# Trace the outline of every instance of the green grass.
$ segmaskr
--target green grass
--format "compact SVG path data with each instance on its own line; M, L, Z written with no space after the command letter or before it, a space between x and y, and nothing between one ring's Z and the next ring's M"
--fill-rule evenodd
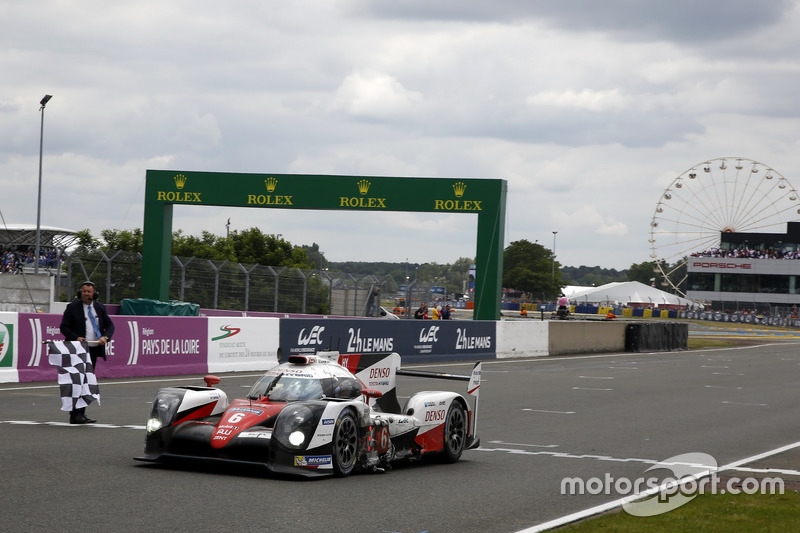
M689 350L693 350L715 348L723 348L741 345L733 340L700 338L691 338L691 335L687 342L687 346Z
M590 532L631 533L645 531L649 533L698 532L709 533L773 533L800 532L800 493L786 489L785 494L737 494L702 494L679 508L663 514L651 517L638 517L630 515L621 510L559 528L557 531L575 533Z

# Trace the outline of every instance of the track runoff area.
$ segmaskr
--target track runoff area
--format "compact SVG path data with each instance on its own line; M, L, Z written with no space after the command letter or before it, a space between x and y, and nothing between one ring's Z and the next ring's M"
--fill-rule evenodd
M478 432L483 444L445 472L425 467L405 469L362 481L397 488L404 505L382 511L379 531L544 531L616 508L645 518L689 503L701 482L718 478L715 490L729 490L728 479L739 477L739 491L770 489L758 480L779 478L787 483L800 481L800 431L796 419L800 360L796 342L786 341L746 347L685 352L594 355L515 360L484 361ZM102 476L132 476L147 484L159 476L133 467L135 454L143 441L144 422L154 391L163 386L199 384L198 375L101 382L103 405L89 408L101 422L92 426L70 426L59 409L56 384L0 384L0 402L7 416L0 417L0 425L22 437L45 426L64 433L59 439L79 439L88 432L103 439L107 463L90 465ZM38 482L36 472L11 472L6 478L8 495ZM242 396L258 374L222 376L231 396ZM415 495L413 486L439 487L449 513L424 512L426 504L437 509L443 504L429 501L427 490ZM481 512L466 512L463 507L467 487L480 487ZM408 366L407 368L462 373L474 363ZM303 492L331 492L331 484L300 483ZM11 441L0 440L0 452L11 459L16 449ZM630 491L638 484L643 501L653 505L637 507ZM238 486L249 481L232 476L208 478ZM413 392L416 378L405 377L398 392ZM269 489L294 490L296 485L277 479ZM127 498L133 509L141 503L133 493ZM444 491L456 481L465 491ZM46 517L50 508L43 506L34 510ZM72 469L69 456L61 456L66 468ZM169 476L190 476L197 482L195 473L176 473ZM683 488L668 484L683 477ZM658 492L667 493L669 498L653 498ZM40 439L35 446L50 446ZM86 461L76 457L77 465Z

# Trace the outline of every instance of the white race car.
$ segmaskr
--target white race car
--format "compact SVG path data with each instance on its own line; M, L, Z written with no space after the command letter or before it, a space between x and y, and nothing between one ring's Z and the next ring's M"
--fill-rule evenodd
M464 450L480 446L475 431L481 363L476 363L470 376L400 370L400 356L396 353L368 354L341 354L329 352L311 356L297 355L267 371L252 387L246 398L229 401L223 390L213 387L220 379L206 375L206 387L188 386L161 388L156 395L147 424L144 455L135 459L146 461L165 462L175 459L222 461L263 465L270 471L308 476L321 475L345 476L355 471L384 471L393 461L433 455L450 464L458 461ZM398 374L468 381L468 394L474 397L475 409L461 394L445 391L427 391L413 394L401 410L394 385Z

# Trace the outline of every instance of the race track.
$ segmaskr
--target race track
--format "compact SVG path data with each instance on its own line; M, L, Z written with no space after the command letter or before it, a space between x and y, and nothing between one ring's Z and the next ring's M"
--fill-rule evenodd
M466 533L534 531L535 526L619 498L618 494L562 495L560 488L564 477L601 478L605 476L639 478L658 461L693 451L712 455L720 466L799 441L800 357L796 341L761 346L691 352L566 357L484 362L478 429L483 447L466 453L456 465L422 464L403 466L385 474L356 475L345 479L300 480L271 478L256 472L205 468L197 470L168 468L133 461L142 450L145 418L156 389L171 384L203 384L199 376L101 382L102 406L92 405L87 412L100 421L94 426L68 426L54 383L0 384L0 449L3 531L183 531L207 529L284 532L317 531L368 533ZM399 376L398 393L404 397L417 390L458 389L460 383ZM222 387L230 397L244 396L256 375L223 375ZM472 363L420 367L467 374Z

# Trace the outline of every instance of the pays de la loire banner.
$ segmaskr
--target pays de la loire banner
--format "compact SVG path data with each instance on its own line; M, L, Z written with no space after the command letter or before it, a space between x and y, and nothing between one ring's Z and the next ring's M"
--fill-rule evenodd
M107 360L98 362L96 372L97 378L119 378L126 377L204 373L208 371L207 352L207 320L195 317L115 316L111 317L115 326L115 332L107 347ZM57 380L57 369L48 364L46 347L42 343L51 340L65 340L60 330L62 315L52 314L20 313L18 320L18 345L17 368L20 382Z

